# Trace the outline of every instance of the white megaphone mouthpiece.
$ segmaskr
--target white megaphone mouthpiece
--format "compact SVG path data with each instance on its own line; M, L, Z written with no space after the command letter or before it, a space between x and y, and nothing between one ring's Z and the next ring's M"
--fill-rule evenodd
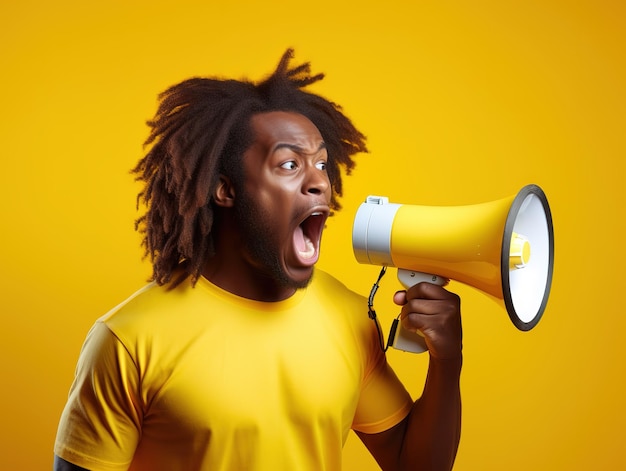
M547 199L541 188L536 185L526 185L514 196L491 202L461 206L424 206L390 203L386 197L370 196L359 208L354 220L352 240L355 257L359 263L397 267L399 280L406 288L422 281L443 285L449 278L475 287L502 304L514 325L524 332L536 326L545 310L552 280L554 257L554 239L551 213ZM425 343L420 336L399 328L393 346L403 350L416 352L425 350Z

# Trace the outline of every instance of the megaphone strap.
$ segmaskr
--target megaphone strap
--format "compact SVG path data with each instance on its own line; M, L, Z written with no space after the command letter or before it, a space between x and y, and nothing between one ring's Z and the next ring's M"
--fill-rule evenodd
M369 318L373 320L375 324L378 334L380 346L383 352L386 352L389 347L390 343L389 339L394 338L391 334L385 346L382 330L378 320L376 312L374 309L374 298L377 291L379 287L381 279L385 275L387 268L386 266L383 266L380 272L376 281L373 285L368 298L368 314ZM396 319L391 329L395 332L398 323L398 319Z

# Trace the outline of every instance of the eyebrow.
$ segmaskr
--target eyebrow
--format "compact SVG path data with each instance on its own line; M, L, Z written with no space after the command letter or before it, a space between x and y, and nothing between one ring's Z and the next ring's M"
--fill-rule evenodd
M283 143L278 143L274 149L274 152L282 148L286 148L298 154L305 155L309 154L300 146L295 144ZM314 155L327 148L326 143L322 141L316 150L309 155Z

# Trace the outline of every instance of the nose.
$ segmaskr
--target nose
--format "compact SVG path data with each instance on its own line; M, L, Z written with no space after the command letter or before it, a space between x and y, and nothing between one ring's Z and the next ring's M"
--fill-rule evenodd
M320 169L315 166L311 166L308 170L306 178L303 187L303 192L308 194L319 195L327 193L330 187L330 183L327 171Z

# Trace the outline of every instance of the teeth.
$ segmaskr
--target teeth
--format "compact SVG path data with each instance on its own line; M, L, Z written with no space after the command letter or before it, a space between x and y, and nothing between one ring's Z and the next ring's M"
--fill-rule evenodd
M320 212L316 212L312 213L312 216L320 216L323 214Z

